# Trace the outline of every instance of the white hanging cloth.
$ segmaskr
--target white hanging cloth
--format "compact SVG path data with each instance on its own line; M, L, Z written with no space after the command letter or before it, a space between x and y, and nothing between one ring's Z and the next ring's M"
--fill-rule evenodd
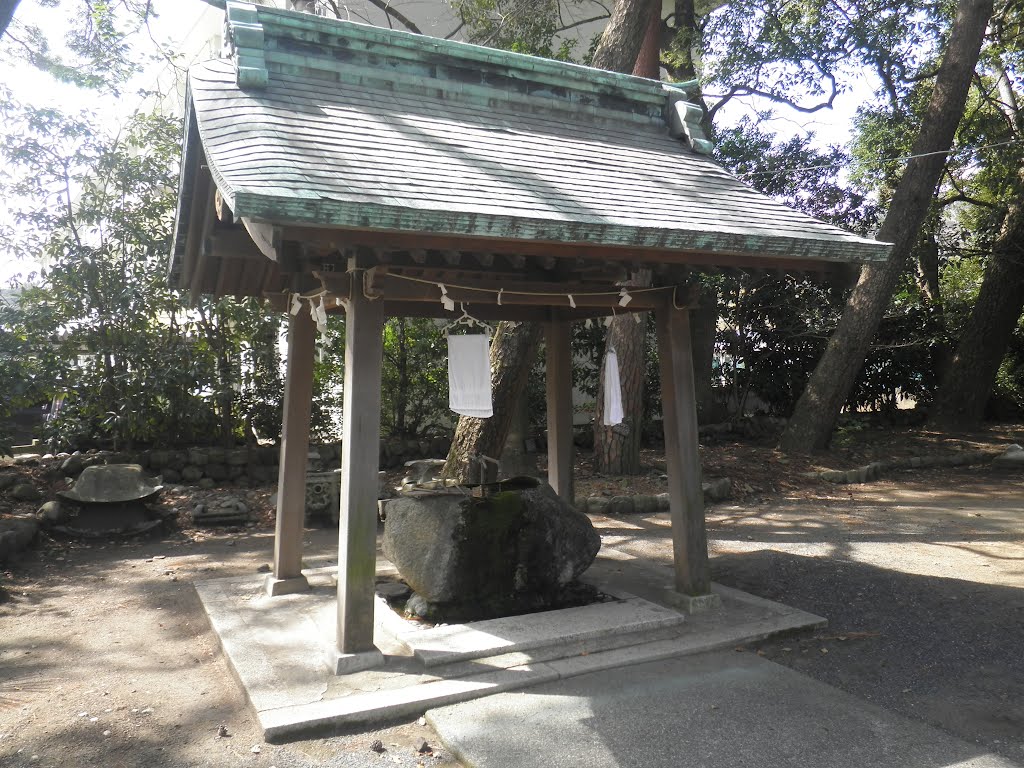
M448 335L448 368L450 409L459 414L480 418L490 418L493 414L489 352L490 334Z
M605 361L605 372L603 426L614 426L620 424L623 420L621 384L617 355L615 349L608 349Z

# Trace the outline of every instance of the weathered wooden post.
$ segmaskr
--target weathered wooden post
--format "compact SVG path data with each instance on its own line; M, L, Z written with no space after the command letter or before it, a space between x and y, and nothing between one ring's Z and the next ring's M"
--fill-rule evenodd
M341 672L370 666L380 660L381 654L373 645L375 583L382 359L383 349L383 300L371 301L363 295L360 279L356 279L350 298L345 304L346 324L345 373L343 407L338 583L337 588L337 650L336 671Z
M704 513L698 430L688 310L675 308L671 300L656 312L656 323L660 370L665 451L670 500L670 512L675 568L675 593L671 596L680 606L691 612L718 605L719 598L711 593L710 571Z
M273 572L267 577L265 585L267 593L272 596L288 594L309 590L309 585L302 571L302 544L305 510L305 476L308 458L310 417L313 382L314 351L316 326L308 307L303 307L299 314L291 317L289 322L283 421L280 455Z

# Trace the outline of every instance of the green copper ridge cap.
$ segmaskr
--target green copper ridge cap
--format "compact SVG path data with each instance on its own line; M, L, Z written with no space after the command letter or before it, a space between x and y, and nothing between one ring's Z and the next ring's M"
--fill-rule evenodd
M263 27L259 20L257 8L253 3L236 0L227 0L225 12L224 45L235 65L237 85L241 88L261 88L267 85L269 77L264 54L265 39Z
M253 6L269 40L289 31L309 34L307 38L319 40L326 46L332 45L342 50L355 44L372 47L375 54L389 54L428 61L443 55L457 61L507 68L512 76L527 80L538 77L549 83L569 88L580 87L602 87L641 101L664 104L663 84L658 81L535 56L365 24L264 6Z
M706 155L711 155L713 151L713 144L708 138L702 126L703 107L688 100L692 94L690 90L697 84L693 82L664 86L668 96L666 120L669 126L670 135L687 141L695 153Z

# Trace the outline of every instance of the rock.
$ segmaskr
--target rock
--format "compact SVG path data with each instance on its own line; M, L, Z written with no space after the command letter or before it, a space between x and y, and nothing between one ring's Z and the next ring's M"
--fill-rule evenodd
M635 507L633 497L621 495L612 497L608 503L607 514L615 516L633 514Z
M62 462L60 469L65 476L77 476L85 469L85 461L81 456L75 455L71 455Z
M180 472L168 466L165 466L162 472L162 476L166 484L178 483L182 480Z
M592 496L587 499L587 512L591 514L602 515L608 514L609 500L606 498L598 496Z
M226 454L225 461L228 466L239 467L245 466L249 461L248 449L244 448L230 450Z
M1017 444L1012 444L1005 449L1003 453L995 457L992 462L993 466L1008 469L1024 468L1024 448Z
M271 573L272 569L271 565L267 564L261 564L257 569L257 573Z
M165 466L180 473L187 463L188 456L186 452L174 450L168 452L167 462Z
M37 501L42 498L42 494L33 484L26 482L19 482L11 489L10 494L11 498L20 501L32 502Z
M669 493L656 494L657 508L658 511L669 511L671 502Z
M404 466L407 470L407 476L402 480L403 484L408 483L416 485L437 479L445 463L445 459L419 459L404 462Z
M213 489L216 485L216 483L213 479L209 478L202 478L197 482L198 487L207 490Z
M67 512L58 501L50 501L43 504L36 513L38 519L45 524L54 525L62 523L67 516Z
M12 473L5 473L0 475L0 491L4 491L13 486L19 481L19 475Z
M702 483L702 487L705 498L710 501L722 501L727 499L731 496L732 484L730 478L712 478Z
M209 477L218 481L227 479L229 475L227 465L220 463L209 463L205 469L205 474Z
M166 468L170 464L169 452L165 450L152 450L149 455L149 466L154 469L160 470Z
M380 740L375 740L370 744L370 749L377 754L381 754L387 751Z
M411 589L408 585L401 582L393 581L382 581L376 583L375 588L376 593L388 601L399 601L408 599L412 593Z
M634 510L637 515L651 515L657 513L659 509L657 497L648 495L639 495L634 497Z
M192 514L194 522L198 525L223 525L244 524L250 520L250 511L245 502L234 496L229 495L208 500L206 504L196 504Z
M39 523L34 517L26 516L18 516L20 517L0 519L0 562L8 560L30 546L34 540L39 528Z
M485 498L469 497L462 488L455 492L400 497L389 502L383 541L384 552L417 595L425 599L438 615L454 621L505 615L522 610L536 610L555 602L560 592L591 565L600 547L600 538L587 517L559 498L548 484L524 477L495 485Z
M208 452L200 448L191 448L187 450L187 458L188 464L199 467L205 465L209 460L209 456Z
M184 467L181 471L181 479L187 483L194 483L200 480L203 476L203 471L199 466L191 465L191 464Z

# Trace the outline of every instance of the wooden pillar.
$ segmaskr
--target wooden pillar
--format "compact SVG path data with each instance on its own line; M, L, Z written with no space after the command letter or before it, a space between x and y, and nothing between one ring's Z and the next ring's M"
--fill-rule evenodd
M662 396L662 407L675 569L675 588L690 610L708 606L710 599L698 604L684 598L711 595L711 587L702 492L698 432L688 311L676 309L670 303L656 312L656 320Z
M299 314L291 317L289 322L282 438L279 461L278 496L275 535L273 572L266 579L266 591L270 596L294 593L309 589L308 583L301 572L302 560L302 543L305 509L305 489L309 442L309 432L312 392L315 336L315 323L307 307L303 306Z
M572 388L571 326L569 321L554 321L545 323L546 367L548 482L560 497L571 504L574 499Z
M354 290L346 308L346 334L339 540L339 563L337 593L337 651L343 655L376 653L373 643L376 552L382 358L383 302L367 300L360 290ZM339 660L339 672L344 667Z

